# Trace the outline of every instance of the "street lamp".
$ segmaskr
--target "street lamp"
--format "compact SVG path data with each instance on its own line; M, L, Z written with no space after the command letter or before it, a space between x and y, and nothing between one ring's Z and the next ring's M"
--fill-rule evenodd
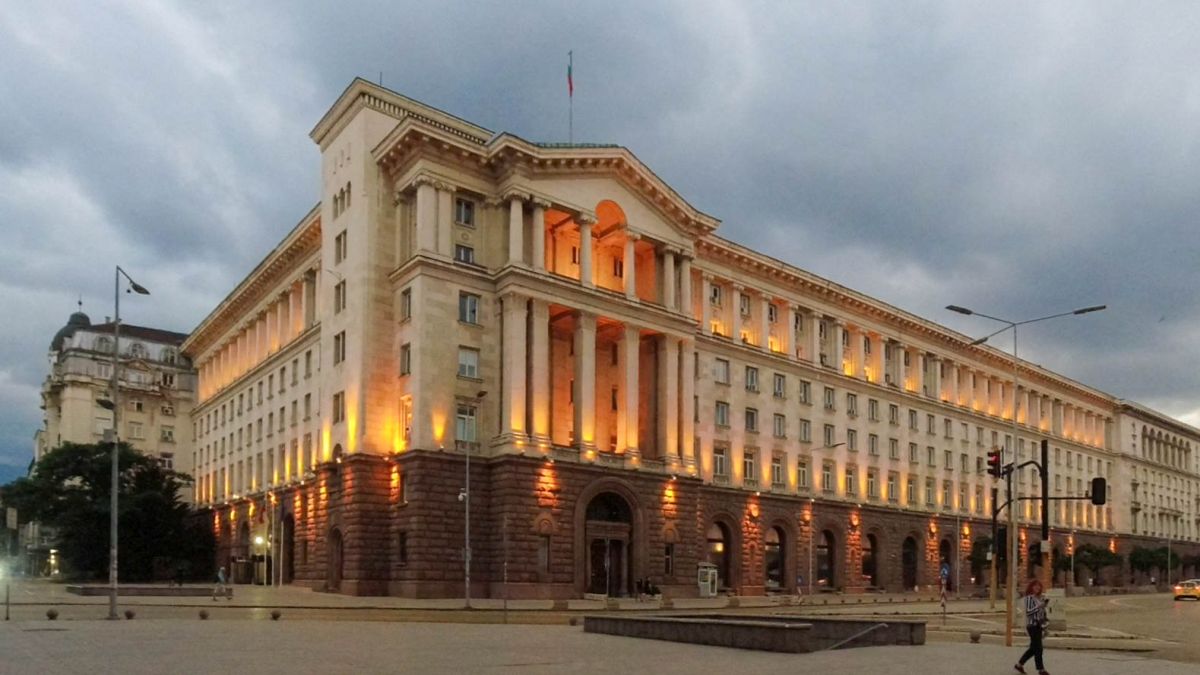
M815 498L810 498L809 523L809 528L810 540L808 549L808 593L811 597L813 593L814 574L813 563L813 551L816 539L815 534ZM822 451L835 449L846 445L846 442L838 442L832 444L823 446L817 449ZM814 488L815 491L815 482L816 468L814 464L812 469Z
M462 444L465 455L465 486L458 495L459 500L464 503L465 518L464 523L464 596L466 609L470 609L471 592L470 585L471 553L470 508L470 479L471 457L471 442ZM477 391L476 398L479 402L487 395L487 391Z
M1012 407L1012 465L1016 465L1016 452L1019 434L1017 393L1019 388L1019 364L1017 334L1017 326L1068 316L1081 315L1106 309L1106 305L1097 305L1016 322L982 313L958 305L948 305L945 309L964 315L981 317L1005 324L1003 328L970 343L973 346L981 345L993 337L1009 329L1013 331L1013 347L1012 360L1013 364ZM1009 538L1009 557L1006 599L1006 646L1012 646L1014 618L1014 601L1018 555L1016 529L1016 516L1011 491L1012 480L1010 472L1008 480L1008 494L1010 502L1008 508ZM1043 530L1048 526L1048 505L1043 501L1042 508ZM1042 550L1043 570L1048 566L1048 551ZM1042 467L1046 474L1043 479L1048 478L1048 467ZM1048 544L1042 543L1043 550Z
M118 539L119 433L119 378L120 360L119 356L120 324L119 307L121 276L128 282L127 293L136 293L142 295L150 295L149 291L137 283L118 265L114 273L114 308L112 366L109 401L101 401L99 405L112 411L112 428L110 516L109 612L108 619L117 621L118 573Z

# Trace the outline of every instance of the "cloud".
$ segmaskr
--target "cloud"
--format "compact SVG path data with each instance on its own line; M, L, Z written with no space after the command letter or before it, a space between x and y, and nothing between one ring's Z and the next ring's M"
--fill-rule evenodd
M408 6L377 0L358 3L177 3L7 3L0 10L0 91L0 215L10 244L0 251L0 313L23 318L4 327L0 359L17 396L0 416L0 458L27 458L47 342L81 296L94 319L107 313L111 267L119 262L155 294L128 306L128 320L184 331L195 325L318 199L318 153L306 134L356 74L498 131L553 142L567 139L566 52L575 51L575 139L625 144L690 201L723 220L722 235L969 334L986 334L992 325L942 309L953 302L1017 320L1103 302L1106 313L1030 326L1020 334L1022 356L1106 391L1196 419L1196 346L1200 278L1194 232L1200 208L1198 139L1200 5L1166 2L1150 8L1077 2L784 4L761 1L563 3L541 0L507 5L464 1Z

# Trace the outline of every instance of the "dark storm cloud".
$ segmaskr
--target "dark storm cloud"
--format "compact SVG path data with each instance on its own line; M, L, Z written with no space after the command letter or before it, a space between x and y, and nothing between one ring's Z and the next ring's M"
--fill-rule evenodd
M151 299L128 306L128 320L183 330L193 327L318 198L318 154L306 134L354 75L383 80L385 85L494 130L552 142L566 139L565 56L575 50L575 139L625 144L695 205L725 220L721 234L969 334L985 334L992 325L943 311L951 302L1018 319L1103 302L1107 313L1032 327L1022 333L1022 355L1089 384L1200 422L1194 362L1200 318L1196 237L1200 176L1196 127L1200 105L1198 6L1186 2L1131 6L1096 3L882 3L871 4L703 2L523 3L447 2L410 5L379 3L211 3L11 4L0 10L0 129L0 210L8 245L0 250L0 312L22 320L7 323L0 354L0 463L25 463L38 418L37 395L47 342L81 295L94 319L108 313L111 265L120 261L156 292Z

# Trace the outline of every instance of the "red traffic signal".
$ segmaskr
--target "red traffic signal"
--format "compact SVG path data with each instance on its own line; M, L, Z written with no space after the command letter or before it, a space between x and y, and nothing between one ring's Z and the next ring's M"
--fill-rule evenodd
M997 449L993 450L990 450L987 454L988 473L996 478L1000 478L1002 475L1001 452Z

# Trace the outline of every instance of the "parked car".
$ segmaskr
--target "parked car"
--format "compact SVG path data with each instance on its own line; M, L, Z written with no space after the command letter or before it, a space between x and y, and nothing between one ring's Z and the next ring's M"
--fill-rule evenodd
M1175 600L1190 598L1200 600L1200 581L1196 580L1181 581L1173 587L1173 595Z

